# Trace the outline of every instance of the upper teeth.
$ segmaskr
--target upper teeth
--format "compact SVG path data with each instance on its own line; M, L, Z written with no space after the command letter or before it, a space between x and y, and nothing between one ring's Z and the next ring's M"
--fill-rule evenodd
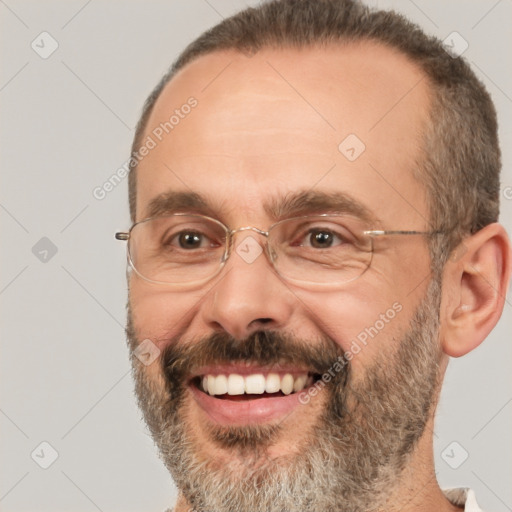
M238 374L218 375L205 375L202 379L202 386L203 390L211 395L221 395L225 394L232 395L253 394L274 393L280 391L287 395L293 392L297 392L312 384L312 377L308 377L307 373L301 374L295 377L291 374L287 373L281 376L276 373L270 373L266 376L260 373L243 376Z

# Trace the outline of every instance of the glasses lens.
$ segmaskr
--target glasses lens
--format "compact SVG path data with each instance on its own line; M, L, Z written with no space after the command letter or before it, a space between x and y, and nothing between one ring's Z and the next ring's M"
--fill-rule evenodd
M129 241L129 253L132 266L143 277L151 281L166 283L189 283L206 279L216 274L220 269L225 250L226 232L222 224L206 217L190 215L171 215L151 219L138 223L132 228Z
M372 257L372 238L364 234L365 227L361 220L347 216L312 216L285 220L273 226L269 237L270 253L273 257L276 270L285 278L295 281L328 284L335 284L348 282L358 277L369 267Z

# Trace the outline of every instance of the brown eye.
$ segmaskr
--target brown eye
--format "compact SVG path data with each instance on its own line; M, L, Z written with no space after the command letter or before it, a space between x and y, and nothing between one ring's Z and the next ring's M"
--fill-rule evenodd
M310 232L309 240L311 247L318 248L330 248L333 244L335 235L331 232L326 230L316 230Z
M297 226L291 225L290 233L284 233L283 237L289 240L289 247L301 247L321 250L346 248L346 246L354 244L355 241L353 236L346 226L331 220L326 222L325 220L317 221L313 221L307 222L302 222Z
M177 241L180 247L184 249L193 249L200 248L202 244L203 236L202 234L195 232L181 232L177 237Z

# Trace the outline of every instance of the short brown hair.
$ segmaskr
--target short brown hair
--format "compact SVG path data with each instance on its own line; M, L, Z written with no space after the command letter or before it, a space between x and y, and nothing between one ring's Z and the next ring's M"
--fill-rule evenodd
M396 12L371 10L356 0L273 0L254 8L249 8L223 21L200 36L185 49L147 99L135 135L132 152L137 151L154 105L164 87L181 68L200 56L217 51L232 50L250 54L262 49L305 48L324 44L374 41L399 51L423 70L432 87L432 106L424 135L422 158L414 175L426 186L431 229L450 233L431 246L432 264L439 271L449 255L465 234L473 233L490 223L497 221L499 213L499 176L501 165L501 156L498 142L496 113L490 96L463 58L453 58L445 49L441 41L427 35L418 27ZM135 221L136 180L134 167L129 175L130 213Z

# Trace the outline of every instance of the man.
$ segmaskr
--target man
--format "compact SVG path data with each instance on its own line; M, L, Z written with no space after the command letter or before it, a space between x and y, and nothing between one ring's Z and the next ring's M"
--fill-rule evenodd
M373 12L350 0L275 0L225 20L188 46L148 99L134 139L130 179L131 231L116 236L128 242L130 261L128 335L139 403L162 457L180 491L175 511L420 511L479 510L471 490L442 492L435 478L432 445L434 414L449 356L466 355L483 341L500 317L510 272L510 248L504 228L497 223L500 161L495 111L488 94L467 65L396 13Z

